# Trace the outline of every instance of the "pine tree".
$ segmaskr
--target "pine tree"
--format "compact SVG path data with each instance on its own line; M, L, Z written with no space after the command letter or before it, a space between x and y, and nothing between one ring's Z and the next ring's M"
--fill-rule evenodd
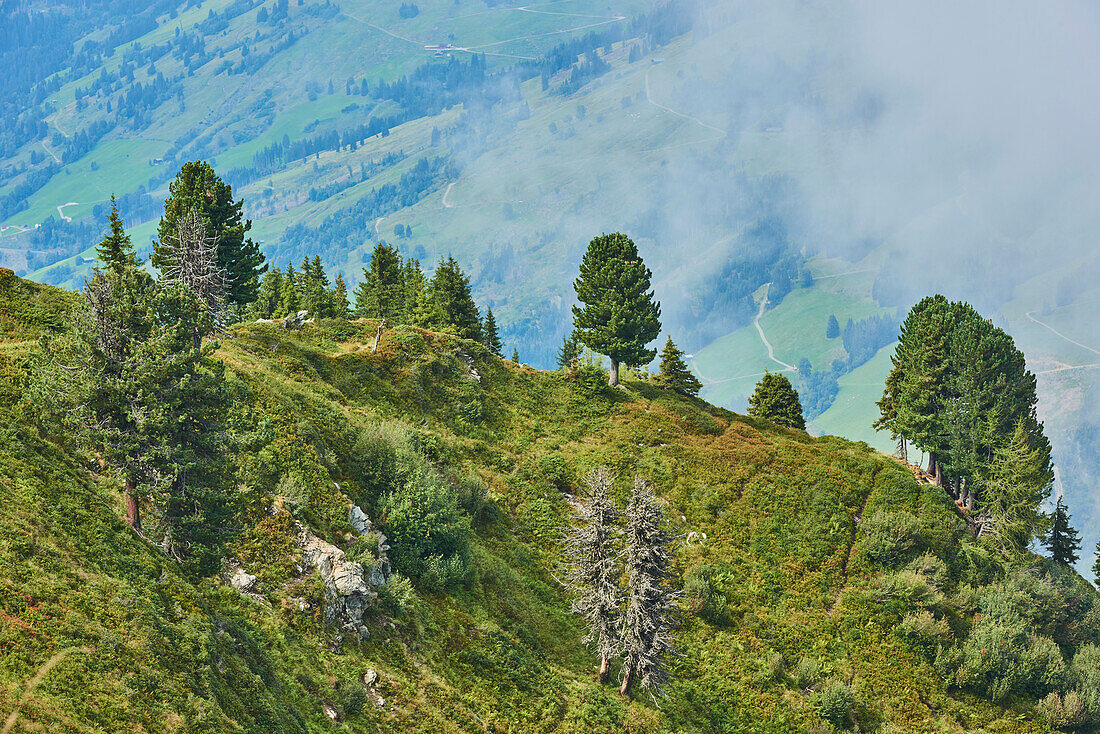
M1042 511L1042 507L1049 497L1054 477L1053 472L1043 457L1043 447L1030 445L1030 436L1024 421L1019 421L1010 441L996 450L988 477L983 477L982 483L990 500L988 507L992 534L996 543L1006 555L1017 556L1027 551L1033 539L1044 535L1050 523L1050 518Z
M349 314L349 306L346 283L343 278L342 272L338 272L335 278L333 296L333 305L334 317L344 319L348 318Z
M298 285L298 293L299 307L309 312L312 317L323 318L329 316L327 292L328 282L318 256L311 261L308 257L304 257L301 266L301 275Z
M826 331L826 339L833 339L840 336L840 330L839 323L834 313L829 315L827 322Z
M556 363L560 369L569 369L580 356L581 351L581 347L575 331L572 331L563 338L563 343L558 352Z
M1067 567L1075 563L1079 559L1080 539L1078 533L1070 524L1071 519L1063 497L1058 497L1050 531L1045 540L1045 544L1054 562Z
M279 268L271 268L262 276L256 299L251 306L251 314L254 318L268 319L287 315L278 312L282 287L283 273Z
M218 263L228 274L230 289L226 299L229 304L243 306L251 303L255 299L260 277L265 270L264 257L256 243L245 236L251 227L251 221L244 219L242 214L243 200L234 201L231 187L220 179L208 163L193 161L184 164L169 187L169 196L165 203L165 210L158 227L158 241L154 245L151 263L161 270L172 264L172 253L165 249L165 241L177 231L181 219L193 210L197 210L201 219L206 223L209 233L219 242Z
M403 299L406 311L405 319L412 322L413 313L423 297L427 296L427 281L417 259L411 258L405 261L403 277L404 287Z
M108 215L109 230L97 247L97 258L102 266L120 272L128 268L137 268L141 263L136 256L131 240L124 230L122 219L119 215L114 193L110 199L110 211Z
M361 282L355 292L356 310L365 317L375 319L385 319L390 323L399 323L403 321L407 311L403 264L400 255L396 249L384 243L378 243L372 253L369 268L364 268Z
M494 354L498 356L502 356L502 347L495 318L490 307L487 310L483 327L483 342L488 349Z
M1094 583L1100 584L1100 540L1098 540L1094 553L1094 562L1091 570L1095 579Z
M518 365L520 362L518 353L518 349L514 348L510 361Z
M635 679L655 695L661 695L668 682L667 657L677 654L671 638L672 619L680 593L672 587L674 576L671 570L671 536L666 529L663 514L650 484L636 477L631 499L626 512L626 562L628 581L626 608L622 622L622 652L623 660L621 694L629 697Z
M599 676L601 682L605 681L609 672L611 659L616 656L620 642L620 594L618 583L621 573L616 560L616 544L621 532L617 527L621 517L609 493L615 477L602 467L590 473L582 480L589 492L589 500L582 503L579 512L579 523L566 528L564 543L566 562L566 584L573 594L572 611L582 616L589 628L583 642L593 645L601 661Z
M619 364L640 365L652 360L657 352L645 348L661 331L659 303L653 301L653 292L649 290L652 272L644 265L633 241L619 232L595 237L590 243L580 265L580 275L574 282L574 287L582 307L573 306L575 330L580 341L595 352L608 356L611 362L609 386L619 385Z
M298 276L295 271L292 263L288 263L286 271L281 280L281 287L279 295L278 306L276 313L286 316L296 314L299 309L298 290Z
M766 419L778 425L790 428L805 429L805 422L797 391L793 387L789 379L783 374L767 372L756 385L753 395L749 399L748 415Z
M669 336L660 355L661 360L658 374L654 380L657 384L688 396L697 396L702 386L700 382L688 368L683 359L684 353L674 343Z
M481 324L477 307L473 299L468 278L462 271L457 261L452 257L440 260L431 281L429 290L442 315L444 328L452 330L460 337L476 341L482 341Z

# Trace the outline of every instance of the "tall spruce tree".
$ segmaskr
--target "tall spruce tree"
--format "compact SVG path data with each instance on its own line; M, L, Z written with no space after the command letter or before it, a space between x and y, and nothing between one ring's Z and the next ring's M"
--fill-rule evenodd
M1091 569L1094 577L1094 584L1100 585L1100 540L1098 540L1094 552L1094 562Z
M620 694L629 696L635 680L656 695L662 695L669 680L668 657L678 654L670 635L679 592L673 588L674 575L671 569L671 545L673 538L667 530L662 511L656 496L648 483L636 477L626 516L626 565L628 576L625 612L622 621L622 650L623 664Z
M299 309L298 281L299 277L295 271L292 263L288 263L285 273L282 277L277 310L277 313L284 316L295 314Z
M125 231L122 220L119 214L114 194L110 198L110 211L108 215L109 231L96 247L97 257L101 266L119 272L140 266L140 262L137 257L130 238Z
M825 335L827 339L833 339L839 337L841 333L839 323L835 314L830 314L827 320L826 330Z
M748 399L749 407L748 412L750 416L762 418L788 428L805 429L805 422L798 394L787 377L783 374L767 372L757 383L753 395Z
M452 256L440 260L432 277L429 290L442 316L444 328L452 330L460 337L476 341L482 341L481 322L477 307L473 299L468 278L462 271L457 261Z
M1070 524L1071 519L1063 498L1058 497L1050 531L1045 539L1045 544L1054 562L1067 567L1075 563L1079 559L1080 541L1078 533Z
M621 615L619 581L621 573L617 560L617 543L622 531L617 526L622 517L609 493L615 477L604 468L591 471L582 481L589 491L589 499L581 504L578 514L578 521L565 530L564 547L566 562L566 584L574 596L570 609L585 620L588 631L583 641L592 645L600 659L599 678L602 683L608 678L611 660L616 656L621 643L619 623Z
M483 342L490 352L498 356L502 356L502 344L499 337L498 327L490 306L487 310L483 326Z
M165 203L165 210L158 227L158 240L154 245L151 262L156 267L162 270L172 264L173 255L165 246L165 241L177 232L180 220L194 209L207 226L208 231L218 242L218 263L228 274L230 289L227 295L227 303L233 306L245 306L255 299L260 277L266 269L264 257L257 244L247 237L252 222L242 217L243 200L234 201L231 186L220 179L210 165L204 162L194 161L184 164L169 187L169 196Z
M365 317L375 319L385 319L390 323L401 323L408 312L404 280L405 272L401 257L396 249L384 243L378 243L372 253L369 267L363 269L362 281L355 291L356 310Z
M349 315L349 304L346 284L343 277L342 272L338 272L335 278L333 294L333 316L336 318L346 319Z
M684 352L677 347L669 336L660 355L660 360L659 372L655 379L657 384L688 396L697 396L702 384L689 369L683 359Z
M602 234L591 241L582 259L579 277L573 282L577 297L584 307L573 306L575 330L580 341L595 352L608 356L611 362L609 386L619 385L619 363L634 366L649 363L657 352L646 348L660 333L660 305L653 300L653 293L650 289L652 273L644 264L633 241L622 233Z
M287 315L279 312L279 304L281 295L283 275L282 270L272 267L262 276L256 299L251 306L251 315L255 318L268 319Z

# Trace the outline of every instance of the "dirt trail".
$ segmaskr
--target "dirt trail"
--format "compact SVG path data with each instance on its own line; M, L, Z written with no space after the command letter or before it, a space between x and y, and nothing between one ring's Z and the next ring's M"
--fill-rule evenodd
M650 74L653 68L652 66L646 71L645 78L645 95L648 103L662 110L679 117L695 123L720 135L717 137L724 137L727 133L725 130L706 123L695 117L671 108L655 101L652 97L650 83Z
M771 284L770 282L765 285L764 294L757 314L753 323L760 337L768 352L769 359L783 366L783 372L797 372L797 368L779 359L775 356L773 347L766 337L760 323L760 319L764 313L768 302L768 294Z

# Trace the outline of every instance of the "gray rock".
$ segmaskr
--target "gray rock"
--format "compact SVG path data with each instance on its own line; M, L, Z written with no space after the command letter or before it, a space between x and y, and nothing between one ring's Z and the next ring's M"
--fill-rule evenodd
M365 535L372 531L372 525L370 519L361 508L353 504L349 513L349 523L356 531L360 535Z
M239 565L234 564L227 569L226 578L230 586L239 592L246 593L253 591L257 577L248 573Z

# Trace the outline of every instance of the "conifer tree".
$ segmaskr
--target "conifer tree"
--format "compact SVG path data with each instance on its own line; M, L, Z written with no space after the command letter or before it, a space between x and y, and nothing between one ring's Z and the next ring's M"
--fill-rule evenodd
M840 330L839 323L834 313L829 315L827 322L826 331L826 339L833 339L840 336Z
M131 240L124 230L122 219L119 215L114 193L110 199L110 211L108 215L109 230L97 247L97 257L100 263L104 267L120 272L128 268L137 268L141 263L136 256Z
M575 331L572 331L563 338L563 343L559 350L556 361L557 365L560 369L569 369L580 356L581 351L581 347Z
M988 489L991 532L997 544L1006 555L1018 555L1026 552L1034 538L1044 536L1051 519L1040 509L1049 497L1054 475L1043 455L1043 446L1030 446L1031 437L1024 422L1019 421L1009 442L997 448L988 477L983 477L982 482Z
M518 365L520 362L517 348L514 348L512 353L511 360L513 363Z
M281 280L281 286L279 294L277 313L285 316L294 314L299 310L298 287L298 276L295 271L292 263L288 263L286 271Z
M589 491L589 500L581 503L578 522L566 529L564 543L566 562L566 584L573 594L571 609L585 620L588 630L583 642L592 645L600 659L599 678L602 683L607 679L612 658L616 656L620 643L620 601L619 578L621 574L617 560L616 544L621 532L617 526L621 517L609 493L615 477L604 468L591 471L582 481Z
M1063 498L1058 497L1050 531L1045 540L1045 544L1054 562L1067 567L1072 565L1079 559L1080 541L1078 533L1070 524L1071 519Z
M1094 553L1094 562L1091 570L1095 579L1094 583L1100 584L1100 540L1098 540Z
M457 261L452 256L440 261L433 275L429 290L442 315L444 328L451 329L460 337L476 341L482 341L481 323L477 307L473 299L468 278L462 271Z
M502 347L495 318L490 307L487 310L483 327L483 342L490 352L498 356L502 356Z
M403 298L406 312L405 319L411 321L413 312L420 301L427 293L427 282L418 260L413 257L405 261L403 277L404 287Z
M671 627L679 592L672 587L674 576L671 570L671 536L666 529L663 514L650 484L636 477L626 516L626 565L628 576L625 611L622 622L622 648L623 664L620 694L629 696L635 680L656 695L661 695L668 682L667 658L678 653L671 639Z
M577 297L584 307L573 306L575 330L580 341L595 352L608 356L611 362L609 386L619 385L619 364L624 363L631 366L649 363L657 352L646 348L660 333L660 305L653 300L650 281L652 273L644 264L633 241L619 232L595 237L590 243L580 265L580 276L573 282Z
M355 292L356 310L365 317L375 319L385 319L391 323L399 323L403 321L407 311L403 264L400 255L396 249L384 243L378 243L372 254L369 267L363 269L363 278Z
M144 364L139 355L142 343L151 338L156 326L153 314L155 296L153 279L134 266L96 271L85 286L78 306L74 311L71 330L44 338L32 359L31 382L26 393L29 402L72 431L80 446L98 454L109 469L124 483L127 522L137 531L142 531L141 503L153 492L158 477L150 458L162 442L154 421L147 420L142 381Z
M349 306L346 283L343 278L342 272L338 272L336 276L334 284L333 303L334 318L346 319L349 315Z
M279 313L279 309L283 277L282 271L277 268L271 268L262 276L256 299L251 306L251 315L256 318L269 319L275 317L285 316L286 314Z
M165 210L158 227L158 240L154 245L151 261L154 266L162 270L172 264L173 254L165 248L165 241L177 231L180 220L194 209L207 226L208 231L218 242L218 265L227 272L230 288L226 298L228 305L245 306L255 299L260 277L265 270L264 257L256 243L246 236L251 227L251 221L242 217L243 200L234 201L231 186L221 180L210 165L204 162L194 161L184 164L169 187L169 196L165 203Z
M677 347L669 336L660 355L659 373L654 380L657 384L688 396L697 396L702 384L688 368L683 359L684 352Z
M805 429L805 422L798 394L787 377L783 374L767 372L756 385L753 395L749 397L748 415L766 419L778 425L790 428Z

